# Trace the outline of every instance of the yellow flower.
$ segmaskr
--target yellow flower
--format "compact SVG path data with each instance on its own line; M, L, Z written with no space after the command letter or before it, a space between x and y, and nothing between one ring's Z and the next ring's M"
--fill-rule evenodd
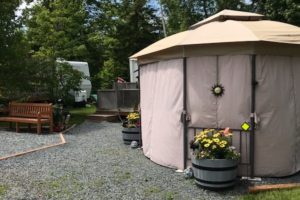
M217 138L214 138L213 141L217 143L221 140Z
M223 140L219 142L219 145L226 145L227 143L227 141Z
M213 137L216 138L220 136L220 133L217 133L213 134Z
M198 155L199 158L214 158L224 153L224 157L230 157L234 158L239 156L235 151L231 151L238 155L232 155L231 156L231 152L228 152L228 148L230 150L231 137L229 137L233 135L231 133L227 131L225 135L225 130L206 129L201 131L200 131L195 135L194 140L197 144L198 146L199 144L198 149L194 149L196 153L200 153Z
M198 135L197 133L197 137L204 138L208 137L207 136L207 134L206 133L202 131L202 133L201 131Z
M129 113L127 117L128 120L136 120L140 118L139 113Z

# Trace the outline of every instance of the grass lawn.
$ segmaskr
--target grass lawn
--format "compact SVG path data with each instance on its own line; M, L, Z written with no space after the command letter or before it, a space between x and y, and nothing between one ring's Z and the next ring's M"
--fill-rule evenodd
M96 112L96 108L95 105L91 105L91 107L75 108L71 108L70 110L71 116L69 124L71 125L76 124L80 124L84 122L87 116Z
M277 190L265 192L263 192L256 194L249 194L242 196L241 196L239 200L299 200L300 198L300 190L299 188L297 189L281 190Z

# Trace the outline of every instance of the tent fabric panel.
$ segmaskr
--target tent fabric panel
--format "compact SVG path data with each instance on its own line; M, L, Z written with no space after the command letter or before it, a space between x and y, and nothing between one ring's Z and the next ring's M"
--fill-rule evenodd
M290 57L266 56L260 54L257 58L257 79L258 83L257 87L256 110L257 114L260 119L260 122L256 130L255 143L255 176L268 176L275 177L286 176L295 173L295 126L296 126L294 97L291 60Z
M235 129L241 129L242 122L249 121L250 117L251 100L251 57L248 55L237 55L235 56L222 56L218 57L218 81L224 88L224 95L217 97L217 104L218 110L217 112L218 126L223 128L228 127Z
M249 43L245 43L241 42L243 43L226 43L222 44L222 43L206 45L197 45L185 46L184 49L184 55L188 57L196 57L203 56L201 57L208 56L213 56L220 55L218 56L227 55L246 55L253 54L255 45L254 43L247 42Z
M300 57L293 57L292 60L292 64L293 70L292 68L294 84L295 103L296 110L295 108L296 114L295 112L296 118L296 130L295 141L297 145L296 146L296 170L299 171L300 169L300 127Z
M142 67L140 67L140 94L141 92L140 101L141 112L142 118L141 116L142 131L143 151L145 156L150 157L151 153L151 136L153 123L152 122L154 116L153 115L154 104L153 103L154 99L154 95L152 95L154 92L156 83L157 63L153 63Z
M267 20L263 20L263 21L252 22L246 21L241 22L245 28L246 28L252 31L257 38L259 38L259 41L266 41L280 43L300 44L300 28L297 26L281 22Z
M192 57L187 59L187 111L191 116L191 120L188 125L191 127L199 126L208 128L217 126L216 121L217 113L216 104L216 99L211 91L212 87L216 82L216 68L217 56L207 56L205 57Z
M300 28L292 25L280 22L266 20L252 21L247 21L227 20L220 22L211 22L195 29L182 32L172 35L150 45L139 52L130 57L133 58L139 58L153 53L160 52L164 52L164 51L174 47L184 47L192 45L201 45L210 44L229 43L252 42L265 42L287 44L291 44L300 45Z
M245 26L245 22L239 21L228 20L223 22L212 22L204 25L189 32L187 36L180 44L184 46L199 44L225 43L232 42L241 42L262 41L256 35L254 30L249 29ZM250 23L258 23L256 22L247 22ZM277 35L274 32L273 35ZM262 23L262 21L259 22Z
M196 57L213 56L217 55L221 56L226 55L248 55L255 54L259 55L261 54L266 55L289 56L300 56L300 45L292 44L277 43L267 42L237 42L233 43L223 43L207 44L203 44L184 46L178 46L167 49L163 51L155 52L138 58L138 62L141 64L145 64L155 62L162 60L174 59L178 58L189 57Z
M222 11L205 19L190 26L190 29L194 29L199 27L205 24L215 21L223 21L227 19L233 19L243 21L247 20L248 21L259 20L263 19L264 15L259 14L255 13L241 11L229 10L226 9Z
M196 57L188 58L187 63L187 95L188 113L192 116L188 127L193 127L214 128L219 127L223 128L227 127L239 129L243 121L249 121L250 113L250 102L251 76L250 55L238 55L236 56L216 56ZM225 88L225 94L221 97L214 96L212 92L212 88L216 83L221 83ZM243 144L242 146L243 162L248 162L247 148L245 137L242 137ZM240 134L235 131L233 141L238 150ZM189 131L189 141L193 138L194 132L191 128Z
M152 95L154 96L153 103L152 131L151 134L151 150L150 159L155 162L161 165L179 169L183 169L183 126L180 119L183 108L183 59L176 59L178 60L159 61L156 76L156 83Z
M137 58L141 56L149 54L154 52L158 52L162 50L165 50L172 47L178 46L183 39L188 35L189 31L182 31L184 32L177 33L162 39L152 44L138 52L131 56L131 58Z

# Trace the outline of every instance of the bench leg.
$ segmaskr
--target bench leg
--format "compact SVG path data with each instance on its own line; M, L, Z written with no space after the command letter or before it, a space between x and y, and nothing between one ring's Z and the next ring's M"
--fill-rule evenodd
M20 133L18 132L20 131L18 122L16 122L16 132Z
M31 124L28 124L28 129L30 133L31 130Z
M9 122L9 128L11 131L12 127L12 122Z
M49 129L51 130L49 130L51 134L53 131L53 123L50 123L49 125Z
M40 134L41 132L41 124L37 124L37 133Z

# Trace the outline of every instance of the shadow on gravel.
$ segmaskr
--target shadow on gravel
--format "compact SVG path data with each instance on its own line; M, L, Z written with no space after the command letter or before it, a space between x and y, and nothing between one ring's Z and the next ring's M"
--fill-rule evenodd
M71 130L63 134L66 135L83 135L89 132L96 132L94 131L102 132L100 131L105 130L108 128L112 127L112 126L117 128L122 126L121 122L113 122L115 123L109 122L95 122L87 120L84 123L77 125Z

